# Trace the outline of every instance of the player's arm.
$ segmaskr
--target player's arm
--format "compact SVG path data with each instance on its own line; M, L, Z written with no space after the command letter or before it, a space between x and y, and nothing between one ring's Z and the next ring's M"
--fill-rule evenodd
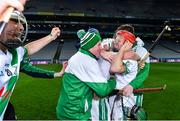
M107 79L107 83L85 83L90 87L91 87L92 90L100 97L106 97L108 95L115 89L116 83L115 79L112 78L108 80Z
M135 79L130 82L130 85L135 89L137 89L141 87L146 79L147 79L149 73L150 67L150 63L145 63L145 65L143 69L140 69L140 70L137 75Z
M54 75L54 77L59 77L63 76L66 68L68 64L68 61L64 61L62 65L62 68L60 72L56 72Z
M37 52L52 41L55 40L59 35L60 37L60 29L58 27L54 27L51 32L52 33L42 38L29 43L25 45L25 47L28 51L28 55L31 55Z
M21 62L20 71L27 74L28 75L32 76L33 77L46 78L50 78L59 77L63 75L64 73L64 68L65 68L64 66L60 72L56 72L43 69L37 67L32 65L29 61L29 57L28 56L27 51L25 48L25 53L22 61Z
M149 73L150 67L149 58L148 58L144 61L143 62L143 69L139 64L139 68L142 68L140 69L139 70L139 71L136 77L130 84L134 89L137 89L143 86L144 81L147 79ZM145 56L148 52L145 48L142 47L142 48L137 49L137 51L138 55L142 58L140 59L143 60Z
M100 52L102 58L110 62L111 64L113 60L115 55L116 55L116 53L111 51L109 51L101 50L101 54Z
M110 69L110 72L113 73L122 73L126 71L126 68L123 63L124 55L125 52L130 50L132 47L132 43L131 43L128 41L126 41L119 50L119 51L116 56L112 62Z
M141 59L140 58L139 55L134 52L130 50L123 53L125 54L121 55L122 54L117 55L115 59L114 58L114 63L111 63L116 65L112 65L111 69L114 68L114 70L109 70L113 73L124 73L126 70L127 72L126 65L121 61L123 60L121 59L126 60L128 59L137 61ZM120 66L117 65L120 64ZM122 57L117 57L120 56ZM123 63L123 65L121 64Z
M110 71L112 73L122 73L126 71L126 68L123 63L123 56L125 51L122 49L119 50L119 51L115 56L111 64Z
M76 66L76 71L70 72L73 73L75 75L76 75L77 78L81 80L88 86L100 97L104 97L106 96L113 91L116 85L116 83L115 79L112 78L108 80L104 77L101 71L97 62L95 61L93 61L90 63L86 61L84 61L78 66ZM68 69L67 67L67 71L69 71Z
M138 61L141 59L139 55L137 54L136 53L136 52L129 50L131 51L127 51L124 53L123 60L127 60L128 59Z

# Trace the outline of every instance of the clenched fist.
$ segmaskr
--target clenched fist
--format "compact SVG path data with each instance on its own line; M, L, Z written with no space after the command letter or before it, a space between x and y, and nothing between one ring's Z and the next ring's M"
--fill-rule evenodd
M51 34L50 35L54 41L59 35L60 37L61 29L60 31L59 27L55 27L51 30Z

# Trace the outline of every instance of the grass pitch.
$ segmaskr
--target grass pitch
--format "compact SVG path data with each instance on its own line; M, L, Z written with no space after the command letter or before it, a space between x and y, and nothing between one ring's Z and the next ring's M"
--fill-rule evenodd
M60 92L61 78L50 79L34 78L28 76L22 73L21 73L13 94L11 100L15 108L16 113L18 120L56 120L56 110L55 110ZM145 82L145 87L156 87L163 86L165 83L167 86L166 90L159 92L152 92L144 93L144 101L143 106L148 114L148 119L153 120L169 120L167 119L176 120L180 120L180 114L179 116L180 108L180 102L179 104L180 96L180 63L152 63L150 73L148 78ZM37 65L37 66L45 69L58 71L61 68L60 65Z

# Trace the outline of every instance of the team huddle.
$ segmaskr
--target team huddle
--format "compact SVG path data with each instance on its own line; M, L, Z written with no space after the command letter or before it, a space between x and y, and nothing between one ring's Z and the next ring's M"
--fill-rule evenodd
M143 120L147 119L146 114L143 110L139 110L134 106L142 106L143 94L138 94L134 95L132 90L142 87L144 81L148 75L149 71L149 58L146 59L145 62L138 64L139 61L142 60L147 53L147 50L143 46L144 44L140 38L136 38L133 32L134 30L132 26L128 25L122 25L117 29L115 33L114 38L101 40L100 34L98 30L91 27L87 32L83 29L78 31L77 34L80 40L80 48L78 52L69 59L68 64L63 77L63 83L58 104L56 109L58 118L62 120L70 120L74 119L79 120L118 120L139 119ZM119 96L118 94L112 95L114 89L122 90L123 94ZM135 108L136 110L132 115L132 110Z
M95 28L91 28L86 31L82 29L77 32L77 35L80 40L80 47L77 53L72 56L68 61L68 66L66 61L63 65L61 72L56 72L45 70L35 67L29 63L29 56L40 50L43 47L60 36L60 31L58 27L53 28L50 35L30 43L23 48L21 39L22 33L24 30L22 23L26 23L25 17L18 12L14 12L11 16L11 18L8 24L5 28L0 36L0 110L0 120L7 119L15 119L14 111L10 102L9 101L19 75L20 71L32 76L46 78L62 77L63 85L62 83L62 88L56 109L58 119L63 120L127 120L131 119L146 120L146 114L142 108L143 94L141 93L134 94L132 90L144 87L143 84L148 75L150 66L149 62L149 58L143 59L148 52L144 47L144 43L140 38L135 36L134 29L131 25L122 25L117 28L113 37L111 38L102 39L99 31ZM113 93L118 90L118 93Z

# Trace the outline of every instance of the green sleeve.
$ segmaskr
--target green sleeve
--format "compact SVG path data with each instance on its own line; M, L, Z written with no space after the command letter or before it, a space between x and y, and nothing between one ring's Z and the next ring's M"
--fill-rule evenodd
M130 82L130 85L135 89L137 89L143 86L144 81L147 79L149 73L150 67L150 63L145 63L145 66L142 70L141 68L137 75L135 79Z
M87 85L100 97L104 97L108 95L115 89L116 83L115 79L112 79L112 78L108 80L107 83L96 83L86 82Z
M23 57L23 60L21 62L20 71L27 74L28 75L29 75L33 77L46 78L54 78L54 74L55 72L54 71L50 71L42 69L39 68L32 65L29 61L28 52L27 54L27 50L25 47L25 53Z

